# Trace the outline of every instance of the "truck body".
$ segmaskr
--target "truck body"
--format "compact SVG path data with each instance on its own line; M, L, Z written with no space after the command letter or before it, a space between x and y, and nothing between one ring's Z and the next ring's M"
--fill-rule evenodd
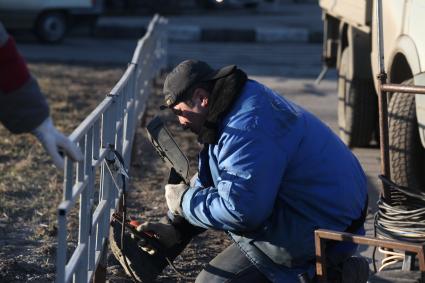
M324 26L323 57L324 63L327 67L336 68L338 72L338 119L340 136L349 147L359 147L370 146L370 142L379 140L377 94L379 67L377 31L376 0L320 0L319 4L322 9ZM382 4L384 63L389 83L417 84L420 80L421 74L425 72L425 35L422 30L425 25L425 0L383 0ZM425 191L425 137L424 133L425 117L425 98L418 95L397 94L389 95L389 132L391 177L397 184L414 189Z

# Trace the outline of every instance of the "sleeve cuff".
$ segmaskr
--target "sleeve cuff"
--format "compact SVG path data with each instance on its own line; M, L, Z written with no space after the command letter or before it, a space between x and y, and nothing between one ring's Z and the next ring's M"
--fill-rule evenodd
M186 216L190 216L190 201L195 191L195 189L191 187L184 192L184 193L181 199L181 204L183 215L187 220L189 218Z
M193 195L203 188L196 187L194 188L190 187L184 194L182 198L181 204L183 216L190 224L204 228L210 228L203 224L202 222L198 221L196 215L192 214L191 203L192 198L193 200Z

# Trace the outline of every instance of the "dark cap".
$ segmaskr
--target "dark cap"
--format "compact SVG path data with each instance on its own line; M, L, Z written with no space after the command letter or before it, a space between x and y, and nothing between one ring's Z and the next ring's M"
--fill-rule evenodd
M160 107L160 109L168 108L178 102L184 95L187 90L197 83L216 80L231 74L236 69L236 65L230 65L217 70L215 70L209 66L206 62L195 60L185 60L175 67L167 76L164 83L163 91L165 104Z

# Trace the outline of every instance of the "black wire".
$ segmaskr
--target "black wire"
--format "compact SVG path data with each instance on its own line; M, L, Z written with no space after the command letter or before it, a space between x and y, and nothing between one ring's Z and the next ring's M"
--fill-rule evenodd
M126 176L122 173L120 173L122 180L123 184L122 189L123 190L122 197L122 209L123 217L122 215L121 237L121 250L123 255L124 263L131 276L133 281L135 282L139 282L130 268L126 257L124 253L125 243L124 239L125 229L125 224L124 224L127 218L127 214L126 195L126 179L125 181ZM177 269L173 263L168 257L169 256L164 255L165 259L176 274L182 278L188 280L194 280L197 278L193 277L187 276L182 273ZM115 150L113 150L113 152L123 167L124 169L125 167L124 161L121 155ZM159 252L161 251L156 251Z
M372 256L374 271L374 273L377 273L376 258L376 252L377 248L378 247L374 246ZM374 221L374 236L376 239L377 235L377 231L376 229L377 223L377 214L375 214Z
M125 176L121 173L123 185L122 204L123 215L122 219L121 232L121 249L123 256L124 262L128 271L129 271L131 277L134 282L139 282L136 278L129 266L127 259L125 255L125 249L124 251L125 245L124 237L125 231L125 222L127 218L126 215L126 183ZM117 153L114 154L117 155Z
M385 199L381 197L378 202L378 211L375 216L375 231L379 234L393 239L418 243L425 242L425 193L423 192L409 190L407 187L399 186L381 175L379 176L382 181L390 190L389 196Z
M126 215L126 179L125 172L119 171L119 175L121 175L122 181L122 213L121 232L120 247L123 258L124 263L126 268L130 274L131 278L133 282L139 282L130 268L125 255L125 243L124 239L125 233L125 222L127 218ZM118 151L116 151L110 144L111 150L114 154L116 159L112 160L107 160L108 162L113 163L114 163L117 158L119 162L122 167L122 170L126 171L125 170L125 165L124 160ZM112 178L114 179L114 177L110 168L108 164L106 164L110 173ZM119 189L117 183L114 184L118 187L116 188Z

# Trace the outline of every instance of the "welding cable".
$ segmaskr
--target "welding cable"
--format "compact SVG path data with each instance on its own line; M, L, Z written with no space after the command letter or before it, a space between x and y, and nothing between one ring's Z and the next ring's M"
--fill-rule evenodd
M425 193L420 191L414 191L410 190L406 187L399 186L387 179L383 176L379 176L383 183L390 189L389 194L385 200L382 196L377 203L378 210L375 216L375 238L377 234L381 238L385 238L416 243L421 243L425 242ZM387 256L382 261L382 265L379 270L380 271L385 268L398 262L404 260L404 253L392 251L380 248L378 250ZM375 255L373 255L373 260L375 259Z
M413 208L408 205L399 205L393 206L389 204L382 199L378 200L378 208L376 226L379 235L380 234L386 236L392 239L409 241L419 243L425 242L425 201L422 205L422 208Z
M106 160L109 161L105 163L108 170L117 189L119 190L119 186L115 179L111 169L109 166L108 162L115 163L116 158L120 164L118 173L121 177L122 183L122 218L123 220L121 224L121 237L120 248L123 255L124 263L126 268L129 272L133 282L140 282L136 278L128 263L127 258L124 253L125 243L124 239L125 231L125 227L124 223L127 219L126 212L127 214L126 207L127 209L126 200L126 177L128 177L127 170L126 172L124 161L121 155L115 150L111 149L115 156L115 159L111 160Z
M390 196L385 199L381 197L378 202L378 210L375 223L378 234L385 236L392 239L408 241L418 243L425 242L425 192L413 191L405 187L399 186L380 175L380 177L384 184L390 188Z
M126 266L126 268L129 272L134 282L138 282L128 263L127 258L124 254L124 242L125 227L124 222L125 222L127 218L126 213L127 213L126 198L126 192L125 187L126 189L126 184L125 175L121 174L122 178L123 185L122 188L123 192L122 197L123 219L123 223L121 225L121 241L120 246L121 244L121 250L123 254L124 262Z
M139 282L130 268L125 255L124 256L125 240L124 242L125 227L124 223L127 218L126 189L126 178L128 178L128 174L125 165L124 160L119 152L113 149L112 151L119 163L119 171L118 171L122 178L122 217L123 221L121 224L121 240L120 247L123 254L124 263L132 278L133 282ZM179 276L184 279L193 281L197 278L185 275L177 269L173 262L167 257L169 256L164 255L165 260L167 261L173 271ZM114 177L111 169L108 163L106 163L106 166L111 175L113 181L117 189L119 189L119 186Z
M379 247L378 251L384 254L385 254L385 258L383 259L381 263L381 268L380 266L379 271L381 271L389 266L393 265L399 262L404 260L404 253L387 250L380 247Z

